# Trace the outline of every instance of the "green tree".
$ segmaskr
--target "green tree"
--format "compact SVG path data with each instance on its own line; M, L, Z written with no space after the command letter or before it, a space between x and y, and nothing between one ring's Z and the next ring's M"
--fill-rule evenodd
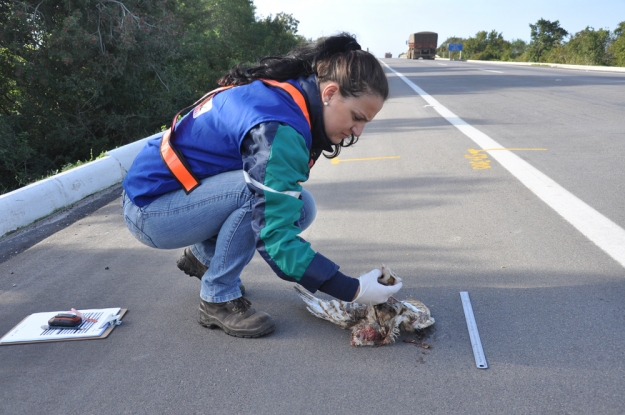
M166 2L95 0L69 1L13 1L0 3L0 43L3 77L0 106L3 110L0 123L2 153L18 148L10 165L5 161L0 167L0 180L4 188L16 187L11 182L23 185L64 165L125 143L141 134L154 132L154 119L171 113L170 105L163 104L175 89L175 80L168 75L168 63L177 57L175 44L178 23ZM162 94L163 100L153 100L154 92Z
M614 38L611 44L608 48L608 51L612 61L611 64L618 66L625 66L625 21L618 24L618 26L613 33Z
M594 30L591 26L586 28L572 36L565 46L566 54L566 63L572 64L589 65L607 65L609 60L607 52L611 40L610 31L602 29Z
M286 53L304 39L296 34L299 22L290 15L282 13L264 18L257 18L252 0L195 0L193 4L183 2L179 12L186 30L186 35L180 49L183 54L182 61L188 76L188 81L194 91L195 96L200 96L216 86L216 81L231 67L240 62L251 63L263 56Z
M492 30L491 32L481 31L476 33L475 37L471 37L464 42L464 49L468 59L483 60L500 60L504 55L506 50L510 50L510 43L504 40L502 33Z
M73 163L157 132L178 111L215 86L217 79L236 63L254 61L262 54L283 54L303 39L296 35L298 21L285 13L257 20L252 0L0 0L0 174L0 190L4 192L24 185Z
M514 39L509 42L509 48L506 49L503 56L502 55L502 60L511 61L524 61L524 57L526 53L528 48L528 43L521 39Z
M528 50L528 57L531 61L540 62L545 53L562 44L564 37L568 35L567 31L560 27L559 21L552 22L541 18L537 22L536 24L530 24L531 32L531 41Z
M270 15L263 19L259 19L256 24L256 30L254 34L262 42L254 53L255 58L278 54L284 54L298 45L307 41L304 37L297 35L297 29L300 22L291 15L283 13L279 13L274 16Z

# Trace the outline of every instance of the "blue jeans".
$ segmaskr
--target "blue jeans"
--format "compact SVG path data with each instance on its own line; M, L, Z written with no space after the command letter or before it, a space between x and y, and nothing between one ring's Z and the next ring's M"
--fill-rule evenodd
M124 192L122 196L122 206L127 227L138 240L148 246L163 249L181 248L189 246L197 259L209 268L202 278L200 297L207 302L219 303L229 301L240 297L240 275L243 269L251 260L255 252L255 239L251 224L253 207L255 198L245 182L243 172L239 170L224 173L202 180L200 186L187 195L182 189L165 194L144 207L136 207ZM316 205L311 194L303 189L301 196L304 203L300 218L296 225L304 230L312 223L316 215Z

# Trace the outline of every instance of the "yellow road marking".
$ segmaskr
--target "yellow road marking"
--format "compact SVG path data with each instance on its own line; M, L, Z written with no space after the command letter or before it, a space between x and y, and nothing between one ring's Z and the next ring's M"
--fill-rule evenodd
M397 159L402 157L400 156L387 156L385 157L364 158L345 159L341 159L335 158L331 159L331 164L338 164L342 162L361 161L381 160L384 159Z
M546 148L489 148L485 149L469 149L467 150L469 154L465 154L464 157L468 159L473 169L478 170L491 168L490 163L488 156L485 152L490 151L498 151L502 150L515 151L543 151L548 149Z

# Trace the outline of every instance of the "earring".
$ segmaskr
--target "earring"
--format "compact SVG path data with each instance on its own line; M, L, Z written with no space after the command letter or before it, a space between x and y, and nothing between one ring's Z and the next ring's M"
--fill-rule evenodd
M324 106L328 106L329 105L328 101L325 101L324 104Z

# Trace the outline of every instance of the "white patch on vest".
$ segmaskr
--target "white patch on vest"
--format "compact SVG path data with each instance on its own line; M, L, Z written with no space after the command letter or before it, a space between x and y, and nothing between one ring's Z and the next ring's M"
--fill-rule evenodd
M212 99L209 99L208 101L201 106L196 107L193 112L193 117L194 119L198 117L200 115L208 111L212 108Z

